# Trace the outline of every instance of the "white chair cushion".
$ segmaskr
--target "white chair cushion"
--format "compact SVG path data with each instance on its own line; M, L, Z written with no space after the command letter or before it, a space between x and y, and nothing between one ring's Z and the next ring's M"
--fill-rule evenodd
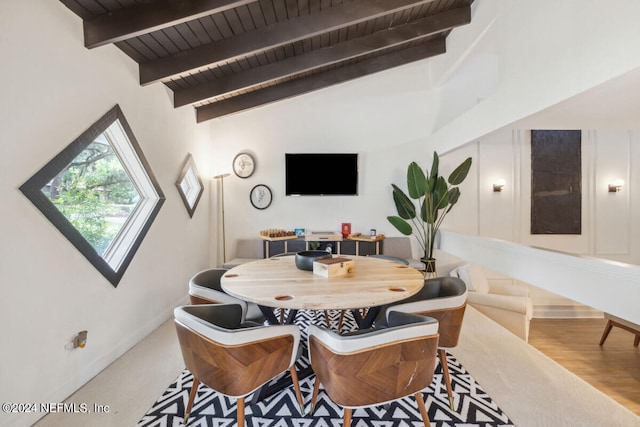
M463 306L467 302L468 291L465 291L464 294L455 296L435 298L400 304L393 305L388 309L391 311L398 311L408 313L419 313L429 311L455 308Z
M512 296L529 297L530 292L528 287L517 283L507 282L493 281L490 285L490 293L502 295Z
M529 319L531 318L532 310L531 300L526 297L513 296L496 294L487 294L473 293L469 295L468 302L474 306L481 305L495 308L507 311L511 311L525 315Z
M458 277L466 283L468 290L474 291L480 293L489 293L489 283L480 266L476 264L465 264L457 269Z
M364 334L348 336L342 336L332 331L311 324L308 328L309 340L313 335L330 348L336 353L348 353L379 346L392 342L433 335L437 333L439 324L436 320L428 323L419 323L397 327L393 327Z

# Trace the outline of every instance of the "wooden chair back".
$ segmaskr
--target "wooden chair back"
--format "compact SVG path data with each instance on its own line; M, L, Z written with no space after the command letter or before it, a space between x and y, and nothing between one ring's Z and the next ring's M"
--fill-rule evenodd
M295 339L290 335L235 345L225 345L207 338L176 321L176 329L186 367L201 382L213 389L226 395L235 397L247 395L274 377L288 369Z
M303 403L295 363L298 356L300 333L298 327L292 325L280 326L249 326L244 321L243 307L238 303L182 306L174 309L174 321L185 365L194 377L189 398L185 412L184 425L187 425L193 403L197 394L197 386L201 383L218 392L237 399L237 425L244 426L245 397L285 371L289 370L299 405L303 408Z
M308 329L309 335L308 339L311 363L316 376L311 404L312 414L318 397L320 382L324 385L326 393L336 403L344 407L343 425L347 427L351 424L352 408L386 403L414 394L425 427L430 427L428 415L421 391L431 384L435 368L438 343L438 322L431 318L407 313L394 312L389 314L389 328L342 336L329 330L312 325Z
M451 348L457 346L463 321L465 309L466 309L466 302L462 305L457 307L435 310L427 310L414 312L414 314L435 318L440 323L439 333L440 335L439 346L445 348Z
M431 384L436 362L436 352L438 344L438 334L429 336L414 338L377 347L373 347L350 354L335 353L314 336L310 338L310 352L317 356L313 358L312 367L317 376L316 380L321 382L330 398L336 403L344 407L354 407L378 404L395 400L418 392Z

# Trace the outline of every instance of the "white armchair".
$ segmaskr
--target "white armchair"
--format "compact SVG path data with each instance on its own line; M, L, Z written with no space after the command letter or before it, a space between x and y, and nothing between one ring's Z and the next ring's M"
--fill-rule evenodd
M450 275L462 279L466 283L469 290L467 302L476 309L527 342L529 333L529 327L533 310L528 288L523 286L510 283L489 282L486 277L481 266L474 264L466 264L452 270Z

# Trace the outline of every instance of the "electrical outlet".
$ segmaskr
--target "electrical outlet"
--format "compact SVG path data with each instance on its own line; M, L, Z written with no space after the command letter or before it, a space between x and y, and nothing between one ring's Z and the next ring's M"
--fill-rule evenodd
M73 348L84 348L86 344L87 337L88 331L84 330L78 333L73 339Z

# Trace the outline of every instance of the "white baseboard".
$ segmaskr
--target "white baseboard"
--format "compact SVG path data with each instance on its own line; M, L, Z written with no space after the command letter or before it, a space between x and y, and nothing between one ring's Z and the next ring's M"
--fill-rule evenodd
M183 296L178 300L174 306L167 307L159 312L156 316L145 324L135 329L132 329L130 334L124 336L122 340L114 345L112 350L96 360L90 363L82 369L78 371L78 375L74 377L49 394L49 397L43 402L63 402L75 392L112 363L124 354L157 328L173 316L173 310L175 306L188 304L188 296ZM29 414L17 414L7 419L6 423L0 419L0 426L15 427L25 427L33 425L36 421L47 414L34 412Z
M533 305L533 318L603 318L603 312L587 306L581 305Z

